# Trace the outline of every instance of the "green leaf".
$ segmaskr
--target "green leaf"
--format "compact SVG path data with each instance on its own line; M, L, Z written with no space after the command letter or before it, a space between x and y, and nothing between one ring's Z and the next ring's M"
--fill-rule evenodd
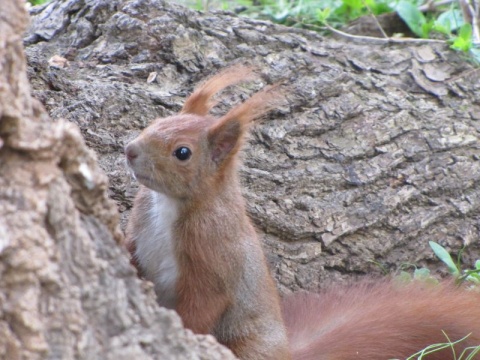
M471 41L472 35L472 27L470 23L466 23L462 25L459 30L459 37L467 41Z
M359 10L363 8L364 6L363 1L361 0L343 0L343 3L348 7L353 10Z
M430 270L426 268L419 268L414 271L414 279L419 280L426 280L430 275Z
M201 11L205 10L203 4L201 0L197 0L194 7L195 10Z
M480 270L480 259L478 260L476 260L475 264L475 268L478 270Z
M426 22L421 26L422 32L422 38L428 38L430 33L434 28L434 22L435 21L431 20L427 22Z
M35 6L36 5L40 5L45 3L50 0L29 0L30 3Z
M465 273L462 277L467 281L472 282L476 284L480 284L480 269L475 269L471 270L467 270L463 272Z
M448 268L450 273L455 276L459 276L460 272L452 258L445 248L435 242L429 240L429 244L432 249L438 258L447 265Z
M464 23L460 28L458 32L458 36L454 38L452 43L451 48L462 51L467 52L471 50L472 48L472 29L471 24L467 23Z
M421 11L415 6L411 3L406 1L400 1L395 8L398 14L402 19L408 26L417 36L421 37L423 36L422 25L426 23L425 17Z
M374 2L370 7L374 15L380 15L386 13L392 12L393 10L387 3L379 2L381 3Z
M465 22L463 18L462 13L459 9L449 9L438 16L435 22L437 25L443 28L448 29L448 33L455 30L459 29Z
M453 49L461 51L466 52L470 51L472 47L472 40L470 36L470 38L466 38L465 32L462 37L459 33L459 36L454 38L451 47ZM469 24L464 24L469 26L471 30L471 25Z
M476 284L480 284L480 276L477 275L479 274L473 274L466 277L466 279L467 281L472 282Z
M407 283L411 282L412 278L412 277L409 273L405 271L401 271L398 275L395 276L395 280L399 282L400 283Z
M322 10L318 9L316 11L317 20L321 23L324 23L328 18L331 12L330 8L326 8Z
M446 35L450 35L451 33L451 31L447 28L438 24L434 23L434 24L431 30Z

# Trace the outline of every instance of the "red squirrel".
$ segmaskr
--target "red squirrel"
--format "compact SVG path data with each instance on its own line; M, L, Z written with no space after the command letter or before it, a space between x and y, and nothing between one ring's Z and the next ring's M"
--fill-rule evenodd
M198 87L188 99L178 115L156 120L125 148L127 162L140 186L126 231L128 247L140 276L153 282L159 305L177 310L186 327L200 334L212 334L241 359L335 359L377 359L404 358L429 345L447 341L443 332L453 341L470 334L456 349L457 353L465 347L480 344L480 294L461 290L449 284L432 287L416 284L400 286L392 281L361 282L348 288L337 288L318 294L299 294L285 298L282 304L266 262L260 241L247 215L237 172L239 162L238 154L250 122L271 110L280 98L276 87L263 89L218 119L208 114L214 103L211 98L223 88L252 78L253 70L243 66L237 66L223 71ZM452 357L450 349L430 355L429 359L447 359Z

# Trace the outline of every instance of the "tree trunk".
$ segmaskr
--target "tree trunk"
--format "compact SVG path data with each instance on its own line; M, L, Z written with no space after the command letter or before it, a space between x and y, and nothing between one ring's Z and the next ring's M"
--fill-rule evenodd
M180 319L174 312L158 307L151 286L138 280L134 269L130 266L126 252L119 245L123 239L115 203L108 198L107 178L98 166L94 153L87 148L76 125L64 120L52 121L38 101L31 97L21 36L27 24L27 15L22 1L3 0L0 16L0 358L9 360L44 359L129 359L235 359L230 351L217 344L211 336L196 336L182 328Z

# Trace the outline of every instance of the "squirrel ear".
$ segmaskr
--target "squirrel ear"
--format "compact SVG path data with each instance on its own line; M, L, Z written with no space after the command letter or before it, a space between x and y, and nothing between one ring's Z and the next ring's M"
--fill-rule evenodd
M254 79L253 69L249 67L240 65L236 65L225 69L199 86L187 99L180 113L187 113L205 116L215 104L215 102L211 100L212 96L226 87L242 82L252 80Z
M241 145L243 136L249 124L252 120L262 116L284 100L283 94L279 89L279 84L270 86L258 92L241 104L233 108L208 130L208 140L211 151L211 156L213 161L218 164L236 153L239 149Z
M243 133L243 126L241 122L235 119L224 119L227 121L222 121L210 129L208 133L208 139L211 157L214 162L219 165L238 151Z

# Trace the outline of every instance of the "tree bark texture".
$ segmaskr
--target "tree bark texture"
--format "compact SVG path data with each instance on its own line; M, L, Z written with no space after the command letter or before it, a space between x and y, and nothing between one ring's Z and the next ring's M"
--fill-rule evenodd
M88 146L97 153L100 165L110 178L110 195L118 204L124 223L136 189L124 166L123 146L153 119L176 113L197 82L231 64L242 63L257 66L263 77L261 81L226 91L216 111L220 114L266 84L285 82L290 86L285 105L254 126L243 156L242 177L250 213L264 240L272 267L283 291L317 288L355 275L381 272L378 264L393 270L403 263L440 267L428 245L429 240L437 241L454 253L468 243L465 260L469 266L479 257L480 221L480 74L464 57L441 44L380 45L324 38L315 33L238 17L228 13L203 14L160 0L56 0L34 11L32 23L26 35L29 77L36 97L44 104L53 119L65 118L79 126ZM48 62L55 54L69 61L62 67Z
M217 344L212 336L196 336L182 327L180 319L174 312L158 307L151 285L138 280L136 273L129 263L127 253L120 245L123 240L116 204L108 197L108 178L98 166L94 152L87 148L77 125L63 119L51 120L38 100L32 98L21 34L26 30L28 16L22 1L2 0L0 15L0 358L9 360L46 359L235 359L230 351Z

